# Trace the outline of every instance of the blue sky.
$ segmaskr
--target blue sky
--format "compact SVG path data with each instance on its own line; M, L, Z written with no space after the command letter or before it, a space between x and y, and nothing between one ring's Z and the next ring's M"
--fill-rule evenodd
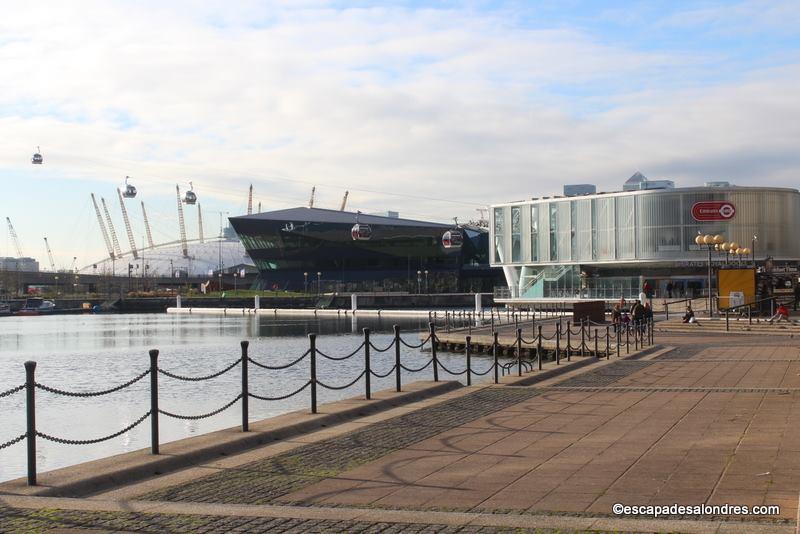
M175 187L193 181L204 211L206 235L218 231L219 212L242 213L249 183L265 210L306 204L312 184L317 186L318 206L336 208L346 188L350 189L350 207L370 212L396 210L405 216L438 220L474 218L480 205L560 192L561 183L595 182L603 190L615 189L636 170L686 186L724 178L741 185L797 186L800 103L796 95L800 74L800 8L795 1L665 2L580 1L504 2L300 2L143 2L9 3L0 22L0 167L0 216L12 218L27 253L45 261L43 235L49 238L59 266L68 266L76 255L81 266L103 257L104 247L89 200L91 191L109 201L120 239L125 237L114 190L131 174L148 208L157 242L178 238ZM139 203L129 205L137 242L143 237ZM47 161L41 168L28 163L35 146L40 145ZM7 237L0 239L0 255L13 254ZM196 232L196 212L186 212L191 234Z

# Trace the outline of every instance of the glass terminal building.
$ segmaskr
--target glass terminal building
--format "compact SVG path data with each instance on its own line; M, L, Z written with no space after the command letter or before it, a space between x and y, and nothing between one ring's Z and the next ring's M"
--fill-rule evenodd
M230 222L259 271L256 288L317 292L318 284L322 291L398 291L419 292L490 291L502 278L502 274L489 266L489 232L486 228L450 225L391 217L303 207L229 218Z
M647 280L658 297L667 296L667 284L673 288L672 297L699 295L706 289L708 270L708 249L695 243L698 234L720 234L752 251L747 256L713 252L711 261L762 265L769 258L769 265L796 265L800 257L800 240L796 232L800 225L800 192L794 189L762 187L737 187L724 182L708 182L705 187L675 188L668 181L650 182L637 172L626 184L622 192L536 198L490 206L491 266L503 268L507 288L494 293L497 300L515 303L547 298L570 299L611 299L636 297Z

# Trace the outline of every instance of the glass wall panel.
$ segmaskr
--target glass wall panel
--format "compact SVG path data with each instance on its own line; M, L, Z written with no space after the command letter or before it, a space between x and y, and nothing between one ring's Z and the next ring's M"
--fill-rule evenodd
M539 261L542 262L550 261L550 220L549 205L545 203L546 204L539 204L537 209L539 225L538 224L539 240L538 245Z
M558 227L557 208L557 203L549 203L549 261L554 262L559 260L557 232Z
M611 197L609 198L599 198L595 200L596 238L597 260L611 260L615 259L615 199Z
M538 205L531 205L530 219L531 223L530 245L531 251L531 261L535 262L539 261L538 249L539 241L538 229L539 225Z
M504 251L504 208L494 208L494 259L495 263L504 263L506 259Z
M522 261L522 232L521 207L515 206L511 208L511 249L512 253L511 261L515 263Z
M620 196L616 198L616 222L617 230L616 241L617 259L628 259L635 258L636 251L635 244L635 205L633 196Z
M594 258L593 249L593 236L592 225L593 213L592 211L593 201L589 199L586 199L572 202L578 206L575 213L576 218L572 220L576 228L577 252L573 259L584 260L590 260Z
M571 258L571 236L572 232L571 217L571 202L560 202L554 203L557 207L557 215L558 257L561 262L569 261Z
M681 195L650 194L652 195L636 195L637 233L637 257L643 259L672 258L682 256L681 205Z

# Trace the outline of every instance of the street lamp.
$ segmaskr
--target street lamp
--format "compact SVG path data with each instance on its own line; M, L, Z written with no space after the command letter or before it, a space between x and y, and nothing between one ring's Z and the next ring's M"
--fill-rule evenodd
M304 294L307 294L308 292L308 272L305 272L303 273L304 277Z
M419 270L418 269L417 274L418 293L419 295L421 292L421 276L422 272Z
M234 292L236 292L237 288L237 283L238 273L236 272L233 273L234 281Z
M428 277L429 272L428 270L424 270L425 280L425 284L426 294L430 293L429 292Z
M320 289L321 275L322 273L320 272L315 273L317 274L317 298L319 298L321 290Z
M712 259L711 250L719 250L720 245L724 246L725 242L724 236L718 234L716 235L703 235L699 232L695 239L695 243L699 246L707 248L708 254L708 273L707 275L708 301L707 307L710 318L712 315Z
M752 262L754 270L756 268L755 253L755 246L757 239L758 241L758 237L755 233L752 238L751 244Z

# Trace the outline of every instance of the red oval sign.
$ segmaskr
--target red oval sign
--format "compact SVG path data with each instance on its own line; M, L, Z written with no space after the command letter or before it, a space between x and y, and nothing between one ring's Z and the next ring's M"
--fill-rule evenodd
M697 221L724 221L732 219L735 215L736 211L735 207L732 203L725 201L704 201L695 203L692 207L692 216Z

